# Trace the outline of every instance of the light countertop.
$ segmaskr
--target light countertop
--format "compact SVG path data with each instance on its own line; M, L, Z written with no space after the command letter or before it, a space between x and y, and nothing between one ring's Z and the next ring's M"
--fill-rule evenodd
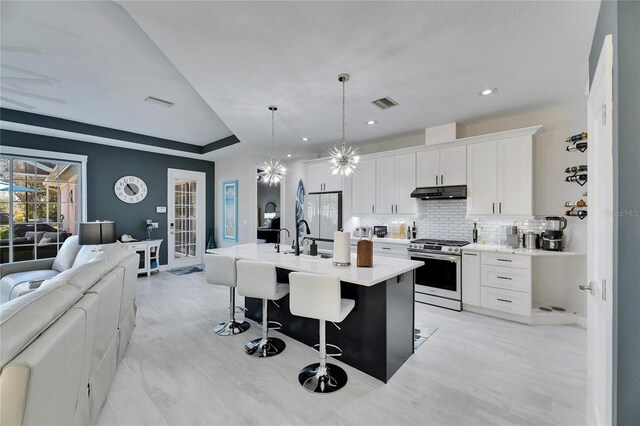
M396 244L408 246L408 244L412 241L409 239L404 239L399 238L395 239L390 237L380 238L375 236L371 239L375 243L377 243ZM358 237L354 237L352 234L351 241L353 243L355 243L361 239Z
M351 254L351 266L334 266L331 259L323 259L318 256L312 256L304 255L296 256L292 253L277 253L273 244L245 244L225 248L209 249L206 253L217 253L232 256L238 259L271 262L277 267L293 271L316 273L337 276L342 281L365 286L371 286L412 270L424 264L423 262L406 259L402 259L374 254L374 266L370 268L357 268L356 263L356 254Z
M515 249L504 246L474 243L462 247L462 251L487 252L522 255L537 256L578 256L583 255L582 253L563 251L551 251L536 249L519 248Z

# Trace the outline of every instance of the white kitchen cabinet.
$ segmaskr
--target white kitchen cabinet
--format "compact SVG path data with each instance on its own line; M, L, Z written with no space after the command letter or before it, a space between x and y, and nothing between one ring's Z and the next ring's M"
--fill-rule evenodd
M415 179L415 153L411 153L394 156L376 158L376 178L375 183L376 189L375 214L415 214L416 208L415 200L410 195L416 186Z
M531 137L526 136L500 140L497 145L497 191L498 213L504 215L533 215L533 155Z
M315 163L310 163L306 165L306 178L304 183L305 189L307 193L312 192L321 192L324 182L324 168L322 163L317 162Z
M352 214L370 214L375 213L376 193L376 159L366 159L360 161L356 170L351 179L352 183Z
M461 185L466 185L467 181L466 170L466 160L467 162L466 152L467 146L459 146L455 147L440 149L440 172L441 176L440 185L448 186Z
M440 167L440 150L436 149L416 153L417 154L417 172L416 183L417 187L429 187L439 185Z
M515 216L533 216L533 161L532 136L522 136L483 143L469 145L467 149L467 215L481 215L506 216L510 219Z
M462 275L461 279L462 293L462 301L464 305L469 305L480 306L481 302L481 270L480 253L472 252L463 252L462 257Z
M416 214L416 199L412 198L411 193L416 189L416 157L414 153L406 154L394 156L395 168L395 183L394 192L396 197L395 204L395 214Z
M416 182L418 187L442 186L465 185L467 176L466 164L467 160L466 146L458 146L448 148L428 150L417 153L417 177Z
M491 215L496 212L495 207L497 196L497 141L487 142L469 145L467 148L467 215Z
M341 175L333 175L331 168L331 164L325 159L306 164L306 176L305 187L307 192L317 192L340 191L343 189L343 181Z
M375 213L380 214L391 214L395 212L396 197L395 188L395 176L396 172L395 161L395 157L391 156L376 159L376 177L375 182L376 194Z

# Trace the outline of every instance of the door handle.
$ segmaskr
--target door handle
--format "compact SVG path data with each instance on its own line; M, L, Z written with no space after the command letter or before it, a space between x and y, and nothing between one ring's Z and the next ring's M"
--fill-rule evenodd
M436 185L438 185L438 176L436 173Z
M372 213L374 213L374 206L372 203Z
M502 204L500 201L499 206L499 212L501 215L501 204Z
M444 178L442 174L441 175L441 185L444 185Z
M579 285L580 292L581 291L589 291L590 295L594 295L594 292L593 283L590 282L588 285Z
M492 203L492 213L495 214L495 203L496 202Z

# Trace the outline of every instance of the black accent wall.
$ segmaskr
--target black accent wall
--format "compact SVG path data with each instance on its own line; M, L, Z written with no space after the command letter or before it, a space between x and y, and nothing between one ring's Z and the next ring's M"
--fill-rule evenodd
M640 425L640 405L637 400L640 387L640 369L638 365L640 358L640 264L637 257L640 252L640 119L640 1L602 1L589 59L591 81L593 77L606 34L613 34L613 111L614 212L613 317L613 423L620 425Z
M167 214L156 213L156 206L168 206L167 193L167 168L206 172L206 231L214 227L215 164L213 162L135 150L73 140L5 130L0 130L0 138L2 146L11 146L37 150L60 152L87 156L87 220L115 220L118 237L125 233L129 234L139 239L147 239L146 231L142 227L146 218L159 222L159 228L153 231L152 238L164 238L160 254L160 264L167 264ZM116 180L125 175L133 175L141 178L148 184L148 195L142 202L135 204L126 204L117 198L113 189Z

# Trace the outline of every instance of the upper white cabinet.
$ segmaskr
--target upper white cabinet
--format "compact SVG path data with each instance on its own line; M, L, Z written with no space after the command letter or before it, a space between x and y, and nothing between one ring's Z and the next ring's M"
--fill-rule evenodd
M360 161L356 170L351 179L352 183L352 214L371 214L375 213L376 194L376 159L366 159Z
M376 196L375 213L380 214L415 214L416 208L415 200L411 198L410 194L416 187L415 180L416 158L414 153L378 158L376 161Z
M467 149L467 215L476 215L533 216L533 137L528 135L469 145Z
M416 166L414 153L362 160L352 178L352 214L415 214L415 201L410 195L415 188L415 174Z
M484 215L490 215L495 213L495 204L497 197L497 141L468 145L467 150L467 214Z
M533 215L533 146L531 137L523 136L498 141L497 161L498 165L497 174L497 191L498 213L505 215Z
M395 157L384 157L376 159L376 180L375 178L376 198L375 213L382 214L390 214L394 213L396 200L395 187Z
M305 185L307 192L316 192L339 191L343 190L343 185L342 176L338 175L333 175L331 168L331 164L325 159L308 163L306 164L306 178Z
M467 178L467 147L463 145L448 148L427 150L417 153L417 174L416 183L418 187L442 186L465 185Z
M395 167L395 181L394 192L396 196L395 214L416 214L416 199L411 197L411 193L416 189L416 155L413 153L408 154L398 155L394 157Z

